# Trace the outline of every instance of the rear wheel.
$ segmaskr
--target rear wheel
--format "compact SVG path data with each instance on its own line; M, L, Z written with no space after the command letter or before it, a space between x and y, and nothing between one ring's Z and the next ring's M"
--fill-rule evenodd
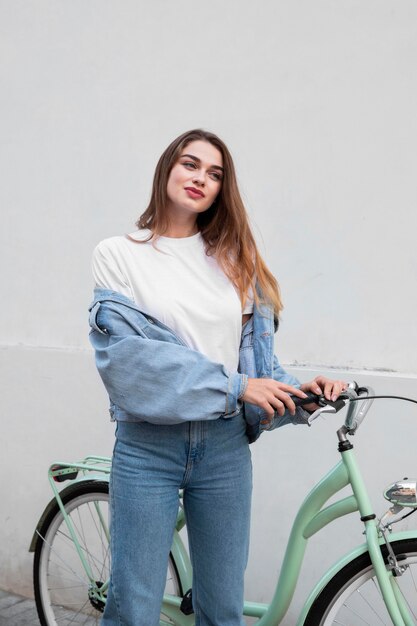
M38 531L39 537L34 554L34 588L37 611L42 626L61 626L69 624L98 625L105 605L106 594L99 590L108 581L110 572L109 531L109 504L108 483L103 481L87 481L72 484L60 493L66 513L70 519L83 556L92 574L92 581L87 574L70 533L63 514L57 503L51 510ZM183 595L175 563L170 554L167 577L166 594ZM161 617L162 623L171 623L165 618Z
M372 626L393 625L390 618L377 583L376 577L368 551L349 563L332 578L313 603L303 626L363 626L367 624ZM406 566L406 572L396 580L406 602L415 624L417 624L417 539L395 541L391 545L401 566ZM381 546L382 552L387 563L387 551L386 546Z

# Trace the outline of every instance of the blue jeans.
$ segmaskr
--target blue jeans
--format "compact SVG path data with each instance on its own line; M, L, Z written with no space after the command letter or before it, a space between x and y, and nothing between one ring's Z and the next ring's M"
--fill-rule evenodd
M110 481L112 570L108 597L101 626L158 626L169 555L178 509L178 489L184 489L184 506L193 572L193 602L196 626L242 626L244 572L248 557L252 471L251 458L242 411L234 418L191 422L165 426L142 422L118 422Z

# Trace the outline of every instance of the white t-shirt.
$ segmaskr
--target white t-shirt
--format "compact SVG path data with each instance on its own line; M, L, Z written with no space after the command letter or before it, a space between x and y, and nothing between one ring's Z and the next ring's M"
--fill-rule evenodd
M237 372L243 313L253 312L253 300L249 297L243 311L238 293L233 284L221 269L214 257L206 255L203 237L198 233L186 238L159 237L156 243L158 250L150 243L136 243L123 236L116 236L101 241L94 250L92 263L94 280L98 287L107 288L122 293L132 299L143 312L158 319L170 328L191 348L201 352L213 361L224 364L231 372ZM136 239L144 239L151 233L147 228L133 232L130 236Z

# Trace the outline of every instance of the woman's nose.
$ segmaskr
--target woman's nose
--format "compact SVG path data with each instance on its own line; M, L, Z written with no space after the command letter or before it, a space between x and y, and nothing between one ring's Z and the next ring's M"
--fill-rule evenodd
M204 185L205 181L205 179L204 174L200 171L199 171L195 173L193 179L193 183L196 183L200 185Z

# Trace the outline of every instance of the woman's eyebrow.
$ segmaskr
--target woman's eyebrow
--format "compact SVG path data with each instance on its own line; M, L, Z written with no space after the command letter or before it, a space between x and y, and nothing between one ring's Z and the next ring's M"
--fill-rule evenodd
M193 155L189 154L182 154L181 157L188 157L199 163L201 163L201 160L197 157ZM211 167L210 165L210 169L216 169L221 171L224 172L224 168L220 166L216 165L212 165Z

